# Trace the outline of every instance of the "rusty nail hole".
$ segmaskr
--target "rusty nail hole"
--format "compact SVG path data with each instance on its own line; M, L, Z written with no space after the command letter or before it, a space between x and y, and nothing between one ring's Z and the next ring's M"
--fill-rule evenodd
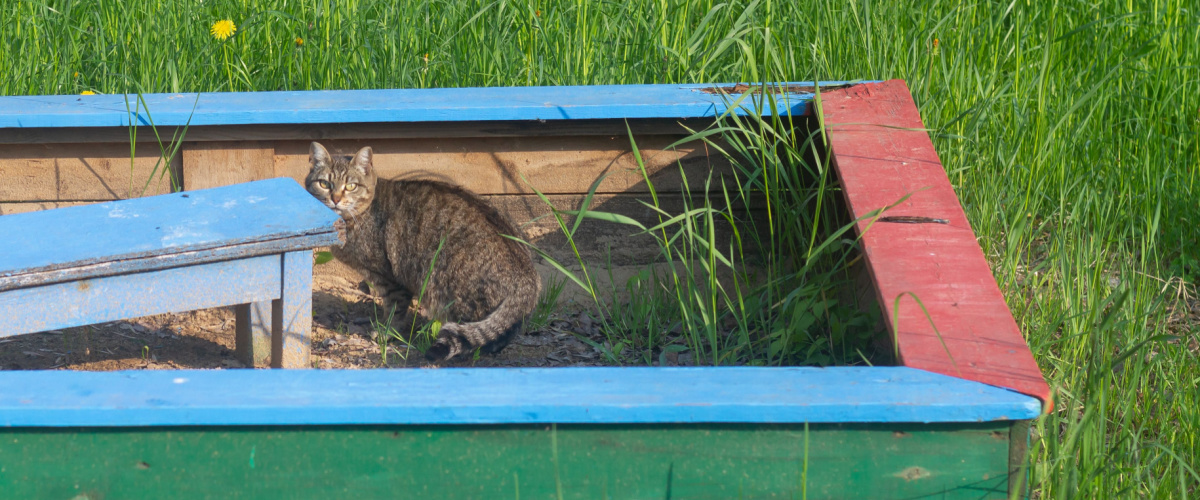
M893 433L893 437L898 438L905 438L909 437L909 434L905 432L901 431L896 431Z
M137 469L142 470L148 470L150 467L150 465L144 461L139 461L135 466Z
M1007 438L1006 437L1002 432L998 431L994 431L990 433L990 435L993 439L1000 440L1004 440Z

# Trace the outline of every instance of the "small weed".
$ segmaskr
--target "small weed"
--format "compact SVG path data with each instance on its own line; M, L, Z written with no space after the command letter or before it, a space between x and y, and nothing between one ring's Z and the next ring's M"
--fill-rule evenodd
M552 277L544 283L542 292L535 310L526 323L525 331L537 331L546 327L550 320L552 313L556 310L559 299L566 283L566 277L557 278Z

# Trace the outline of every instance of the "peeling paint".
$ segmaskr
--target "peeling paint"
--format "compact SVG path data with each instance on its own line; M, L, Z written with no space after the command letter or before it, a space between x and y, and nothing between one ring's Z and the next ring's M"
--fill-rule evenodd
M911 481L924 479L932 476L931 472L919 466L911 466L895 474L895 476L903 479L906 481Z

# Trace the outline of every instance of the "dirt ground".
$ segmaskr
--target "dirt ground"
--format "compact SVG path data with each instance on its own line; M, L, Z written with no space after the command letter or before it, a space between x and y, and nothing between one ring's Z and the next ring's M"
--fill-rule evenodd
M234 313L231 307L158 315L81 327L0 338L0 370L74 369L103 371L147 369L206 369L243 368L234 353ZM376 319L382 303L370 296L357 273L334 261L314 268L312 364L315 369L351 369L428 366L421 353L395 340L385 344L377 341ZM570 291L563 293L556 309L542 326L522 333L498 354L437 364L446 367L528 367L595 366L607 364L596 349L579 340L578 335L603 343L604 339L590 316L574 305ZM558 273L553 268L538 265L544 282ZM687 353L671 359L679 364L688 364ZM386 362L381 347L387 349Z

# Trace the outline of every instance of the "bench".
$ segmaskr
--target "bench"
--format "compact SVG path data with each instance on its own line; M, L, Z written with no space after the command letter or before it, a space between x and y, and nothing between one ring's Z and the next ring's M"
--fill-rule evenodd
M340 243L336 216L291 179L279 178L202 190L20 214L0 216L0 234L6 235L6 248L0 255L0 337L113 321L156 314L236 305L236 353L246 366L309 367L312 287L312 248Z

